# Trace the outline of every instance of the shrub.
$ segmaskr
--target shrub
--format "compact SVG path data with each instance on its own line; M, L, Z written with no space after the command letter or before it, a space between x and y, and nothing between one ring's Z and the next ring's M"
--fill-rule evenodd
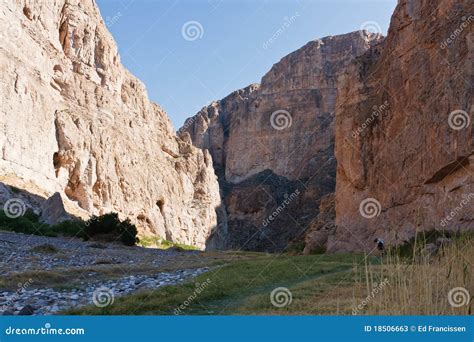
M0 213L0 228L4 230L22 233L29 234L38 234L42 225L39 221L39 217L30 210L27 210L23 216L16 218L11 218L6 215L3 210Z
M134 245L138 242L137 233L137 228L128 219L124 221L120 220L117 213L111 213L100 216L94 216L89 220L89 224L81 220L69 220L53 225L41 223L39 217L32 210L27 210L23 216L16 218L10 218L2 211L0 211L0 230L4 230L27 234L31 234L54 237L59 236L68 236L79 237L87 240L93 237L102 237L108 241L114 241L119 240L125 245L130 246Z
M64 221L52 226L51 228L52 232L53 232L60 235L80 237L82 238L86 238L85 223L84 221L78 220L67 220L69 221Z
M124 222L120 220L117 213L109 213L101 216L94 216L89 220L89 224L86 225L85 234L87 238L91 238L95 236L101 237L109 241L113 241L120 240L125 245L130 246L134 245L138 242L137 233L137 228L127 218Z
M124 220L126 221L121 222L119 229L120 235L120 239L124 245L131 246L135 245L139 240L138 241L137 234L138 232L136 226L131 223L129 219Z

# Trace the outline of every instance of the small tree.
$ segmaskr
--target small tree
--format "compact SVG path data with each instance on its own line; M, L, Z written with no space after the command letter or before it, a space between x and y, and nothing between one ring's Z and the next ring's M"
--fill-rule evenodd
M120 240L124 245L131 246L138 242L137 234L138 232L136 227L127 218L124 222L120 220L117 213L109 213L104 215L91 217L87 226L86 224L86 233L87 237L91 238L94 236L100 235L111 240Z

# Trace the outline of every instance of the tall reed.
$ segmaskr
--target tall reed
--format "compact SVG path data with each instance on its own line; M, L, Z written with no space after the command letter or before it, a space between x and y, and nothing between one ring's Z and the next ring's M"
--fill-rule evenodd
M472 274L474 261L474 240L472 235L466 235L442 242L439 247L432 243L426 243L426 241L415 241L410 256L402 256L399 249L389 250L381 259L381 265L365 264L364 270L357 270L360 286L355 288L353 302L353 314L388 315L468 315L472 314L474 287Z

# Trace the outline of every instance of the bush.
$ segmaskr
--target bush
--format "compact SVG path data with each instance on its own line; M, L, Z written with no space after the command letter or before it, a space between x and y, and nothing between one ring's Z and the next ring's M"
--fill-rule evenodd
M85 228L86 228L85 222L80 220L67 220L69 221L64 221L55 225L54 224L51 228L52 232L53 232L60 235L80 237L81 238L85 238L87 237Z
M70 236L82 238L87 240L93 237L102 237L108 241L120 241L125 245L130 246L134 245L138 242L137 233L137 228L128 219L124 221L120 220L117 213L111 213L100 216L93 216L87 223L81 220L68 220L54 225L50 225L40 222L39 216L29 209L23 216L16 218L8 218L2 210L0 213L0 230L10 231L27 234L32 234L51 237L62 236Z
M0 213L0 229L28 234L37 234L40 232L43 225L39 221L39 217L35 213L28 209L23 216L16 218L11 218L6 215L3 210Z
M120 234L120 239L124 245L131 246L135 245L139 241L137 237L137 233L138 233L136 226L131 223L129 219L124 220L126 221L121 222L121 224L119 228Z
M120 220L117 213L109 213L101 216L93 216L86 225L85 234L87 238L91 238L95 236L99 236L109 241L113 241L120 240L125 245L130 246L134 245L138 242L137 233L137 228L127 218L124 222Z

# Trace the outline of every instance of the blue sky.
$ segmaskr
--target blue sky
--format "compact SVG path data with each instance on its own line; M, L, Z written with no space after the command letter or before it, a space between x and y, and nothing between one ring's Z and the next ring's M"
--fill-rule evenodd
M184 120L212 101L220 99L235 90L260 81L261 77L281 58L314 39L358 30L363 26L373 31L379 31L386 35L391 15L396 5L396 0L97 0L102 16L117 42L123 64L146 85L150 99L163 107L171 118L176 130L183 124Z

